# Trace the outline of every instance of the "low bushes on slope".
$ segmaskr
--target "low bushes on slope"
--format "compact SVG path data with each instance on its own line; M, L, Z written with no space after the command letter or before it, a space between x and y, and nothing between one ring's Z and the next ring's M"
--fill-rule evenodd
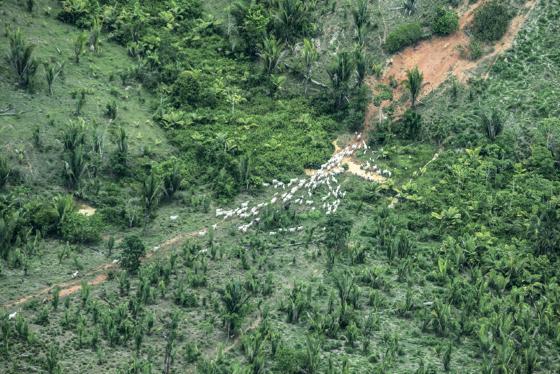
M394 53L406 47L414 44L421 40L423 36L422 27L418 22L403 24L398 27L389 34L385 43L384 48L388 53Z
M484 41L495 41L501 39L506 32L513 14L506 2L495 0L493 0L481 6L475 13L472 25L472 30L477 39Z
M449 35L455 32L459 27L459 17L454 11L445 9L444 7L439 7L436 12L432 20L431 28L434 33L440 35Z

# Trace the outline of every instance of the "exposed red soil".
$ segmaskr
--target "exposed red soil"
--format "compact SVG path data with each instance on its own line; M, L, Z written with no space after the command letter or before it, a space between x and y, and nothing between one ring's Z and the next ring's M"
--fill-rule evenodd
M424 83L421 97L429 94L447 80L451 76L455 76L460 82L466 82L470 75L476 67L488 61L495 61L496 57L511 47L515 38L537 1L530 0L525 3L525 8L512 20L505 36L493 46L493 51L477 61L471 61L461 56L461 50L467 48L470 39L467 33L467 29L472 21L475 11L485 2L479 2L469 6L460 17L458 31L451 35L443 37L434 37L407 48L397 54L388 62L388 66L380 82L371 77L368 82L374 93L378 82L388 84L393 77L399 83L406 79L406 72L416 67L423 73ZM379 109L370 104L366 118L366 126L370 126L376 115L379 115ZM398 100L403 94L402 84L393 91L393 97ZM381 107L388 105L385 101Z

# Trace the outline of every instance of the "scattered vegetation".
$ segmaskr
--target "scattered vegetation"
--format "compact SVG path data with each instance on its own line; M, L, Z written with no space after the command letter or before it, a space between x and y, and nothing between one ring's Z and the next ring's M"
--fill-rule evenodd
M512 48L483 69L487 78L452 79L424 97L424 72L411 68L403 83L382 74L388 55L433 34L446 35L457 31L457 15L447 7L456 1L324 2L295 0L226 2L189 0L143 1L38 0L22 2L5 0L0 7L7 20L21 29L7 29L2 54L7 55L6 69L0 69L2 138L0 164L0 372L235 373L396 373L407 372L540 373L559 372L558 256L560 249L560 150L557 40L560 11L557 1L537 3ZM500 2L484 2L475 18L469 57L475 60L497 33ZM340 163L341 173L309 177L315 187L300 186L305 168L318 169L331 155L333 139L360 149ZM401 84L411 107L391 95ZM358 170L375 176L375 182L349 174ZM490 31L474 31L481 19ZM508 11L522 5L507 2Z

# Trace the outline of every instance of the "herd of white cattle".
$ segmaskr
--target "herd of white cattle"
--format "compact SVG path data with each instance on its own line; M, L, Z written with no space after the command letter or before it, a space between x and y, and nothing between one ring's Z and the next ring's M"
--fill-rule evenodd
M271 187L277 190L269 200L251 206L251 201L246 201L236 208L230 209L216 209L216 217L224 220L235 219L242 219L249 222L237 226L240 232L245 233L260 222L260 215L263 209L273 205L286 207L293 203L307 208L312 211L320 208L328 215L336 213L342 200L346 195L346 191L342 191L337 176L345 171L342 165L344 160L352 156L361 148L367 153L368 148L365 141L361 140L361 134L356 134L355 141L343 149L336 153L311 176L306 178L294 178L287 183L274 179L269 183L263 183L263 187ZM362 168L378 172L383 175L390 177L391 173L387 170L381 170L375 165L371 165L369 161ZM283 229L279 229L278 232L288 232L293 233L304 230L302 226ZM326 190L318 188L327 186L326 193L318 199L312 199L318 191L322 192ZM273 231L268 235L275 235L278 233Z

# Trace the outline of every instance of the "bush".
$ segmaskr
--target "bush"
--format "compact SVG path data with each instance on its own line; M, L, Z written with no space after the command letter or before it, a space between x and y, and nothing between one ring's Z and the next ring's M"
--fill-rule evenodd
M58 19L63 22L77 25L78 27L85 28L89 26L93 17L93 6L89 0L63 0L61 6L62 4L62 9L58 15Z
M440 35L448 35L453 33L458 30L459 24L459 17L454 11L448 10L443 7L438 7L432 22L431 28L434 33Z
M401 25L391 32L388 36L384 46L385 50L390 53L394 53L406 47L414 44L423 38L423 34L421 26L418 22L414 22Z
M421 129L422 123L422 119L420 114L411 109L407 109L402 119L402 130L405 135L410 139L417 139Z
M492 0L479 8L475 13L472 25L472 31L477 38L483 41L495 41L501 39L506 32L510 21L513 15L506 2L504 2L497 0Z
M210 85L209 78L204 76L200 70L187 70L179 74L172 87L172 96L174 100L174 103L177 108L187 105L195 106L203 104L205 106L212 106L216 103L216 99L212 92L207 87Z
M60 224L60 231L63 239L73 243L93 243L99 241L101 228L101 219L96 215L88 217L73 211L71 214L66 215Z
M123 247L123 251L120 260L121 267L125 269L130 273L136 273L140 265L140 259L145 253L145 246L141 239L135 235L127 236L124 240Z

